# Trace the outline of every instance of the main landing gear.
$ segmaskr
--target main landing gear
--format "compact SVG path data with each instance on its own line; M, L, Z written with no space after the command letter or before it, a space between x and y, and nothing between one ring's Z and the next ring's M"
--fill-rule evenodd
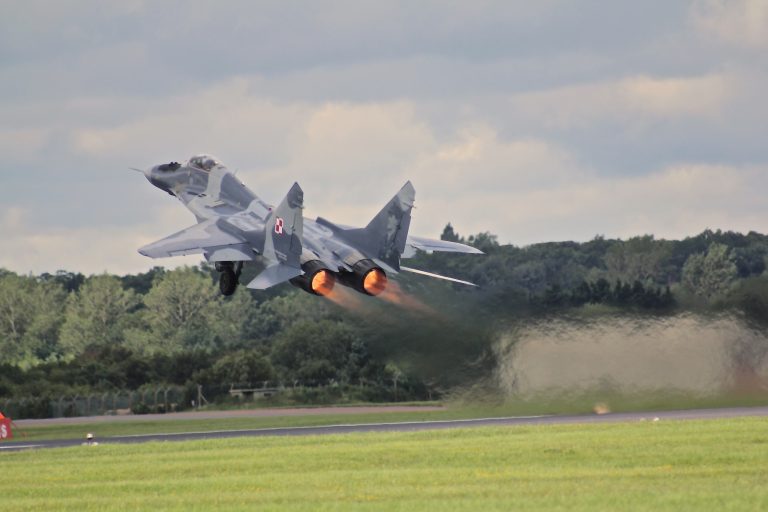
M239 261L237 262L216 262L215 265L216 270L220 272L219 283L221 293L225 296L230 296L235 293L239 282L239 278L242 270L243 263Z

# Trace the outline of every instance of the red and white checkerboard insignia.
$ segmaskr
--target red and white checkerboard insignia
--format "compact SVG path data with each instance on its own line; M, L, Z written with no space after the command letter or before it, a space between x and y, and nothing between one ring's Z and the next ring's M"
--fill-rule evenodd
M284 230L284 221L281 217L277 217L275 223L275 225L274 230L276 234L283 234Z

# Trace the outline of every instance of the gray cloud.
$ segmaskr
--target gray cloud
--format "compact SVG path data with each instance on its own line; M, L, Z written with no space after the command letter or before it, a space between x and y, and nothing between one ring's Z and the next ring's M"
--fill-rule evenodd
M434 236L449 219L464 233L487 229L516 244L565 238L586 239L597 233L620 237L647 232L679 237L706 228L767 230L766 190L768 106L764 100L768 77L762 58L768 40L762 21L768 12L758 1L639 2L426 2L404 4L373 2L152 2L132 1L3 2L0 23L0 155L0 264L17 270L136 270L154 264L135 255L135 246L191 224L190 216L128 169L211 151L231 166L257 193L274 202L296 178L306 189L308 211L349 223L362 222L407 179L415 180L419 205L413 229ZM100 244L108 236L109 248L79 260L54 249L46 240L69 246Z

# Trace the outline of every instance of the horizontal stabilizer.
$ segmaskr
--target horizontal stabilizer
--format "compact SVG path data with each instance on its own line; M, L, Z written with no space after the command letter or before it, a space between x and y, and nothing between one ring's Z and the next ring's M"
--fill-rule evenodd
M246 288L263 290L287 281L302 274L302 269L279 263L277 263L269 266L248 284Z
M210 250L243 244L245 240L223 230L216 225L216 219L211 219L185 229L160 240L147 245L137 250L140 254L153 258L171 257L208 252Z
M436 240L425 238L409 236L406 243L406 251L403 257L405 258L412 257L415 253L415 249L429 253L436 252L447 252L471 254L484 254L479 249L463 244L455 242L443 240Z
M476 287L477 285L468 281L461 280L421 270L402 266L401 265L400 270L403 271L413 273L430 277L448 281L452 282Z

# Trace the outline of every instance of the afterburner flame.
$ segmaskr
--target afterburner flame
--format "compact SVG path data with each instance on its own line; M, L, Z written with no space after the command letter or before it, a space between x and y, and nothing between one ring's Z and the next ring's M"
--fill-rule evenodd
M365 276L363 283L363 287L366 293L373 296L378 295L384 291L387 285L387 278L383 271L377 268L373 268Z
M335 278L328 270L321 270L316 272L312 279L311 284L312 291L318 295L322 296L326 296L333 290L335 283Z
M401 288L397 282L393 280L392 282L388 283L386 293L383 293L380 298L388 302L404 309L409 312L433 316L438 316L438 312L417 298L407 293Z
M339 306L346 309L359 314L367 314L370 312L361 294L346 287L342 286L338 286L333 289L325 298Z

